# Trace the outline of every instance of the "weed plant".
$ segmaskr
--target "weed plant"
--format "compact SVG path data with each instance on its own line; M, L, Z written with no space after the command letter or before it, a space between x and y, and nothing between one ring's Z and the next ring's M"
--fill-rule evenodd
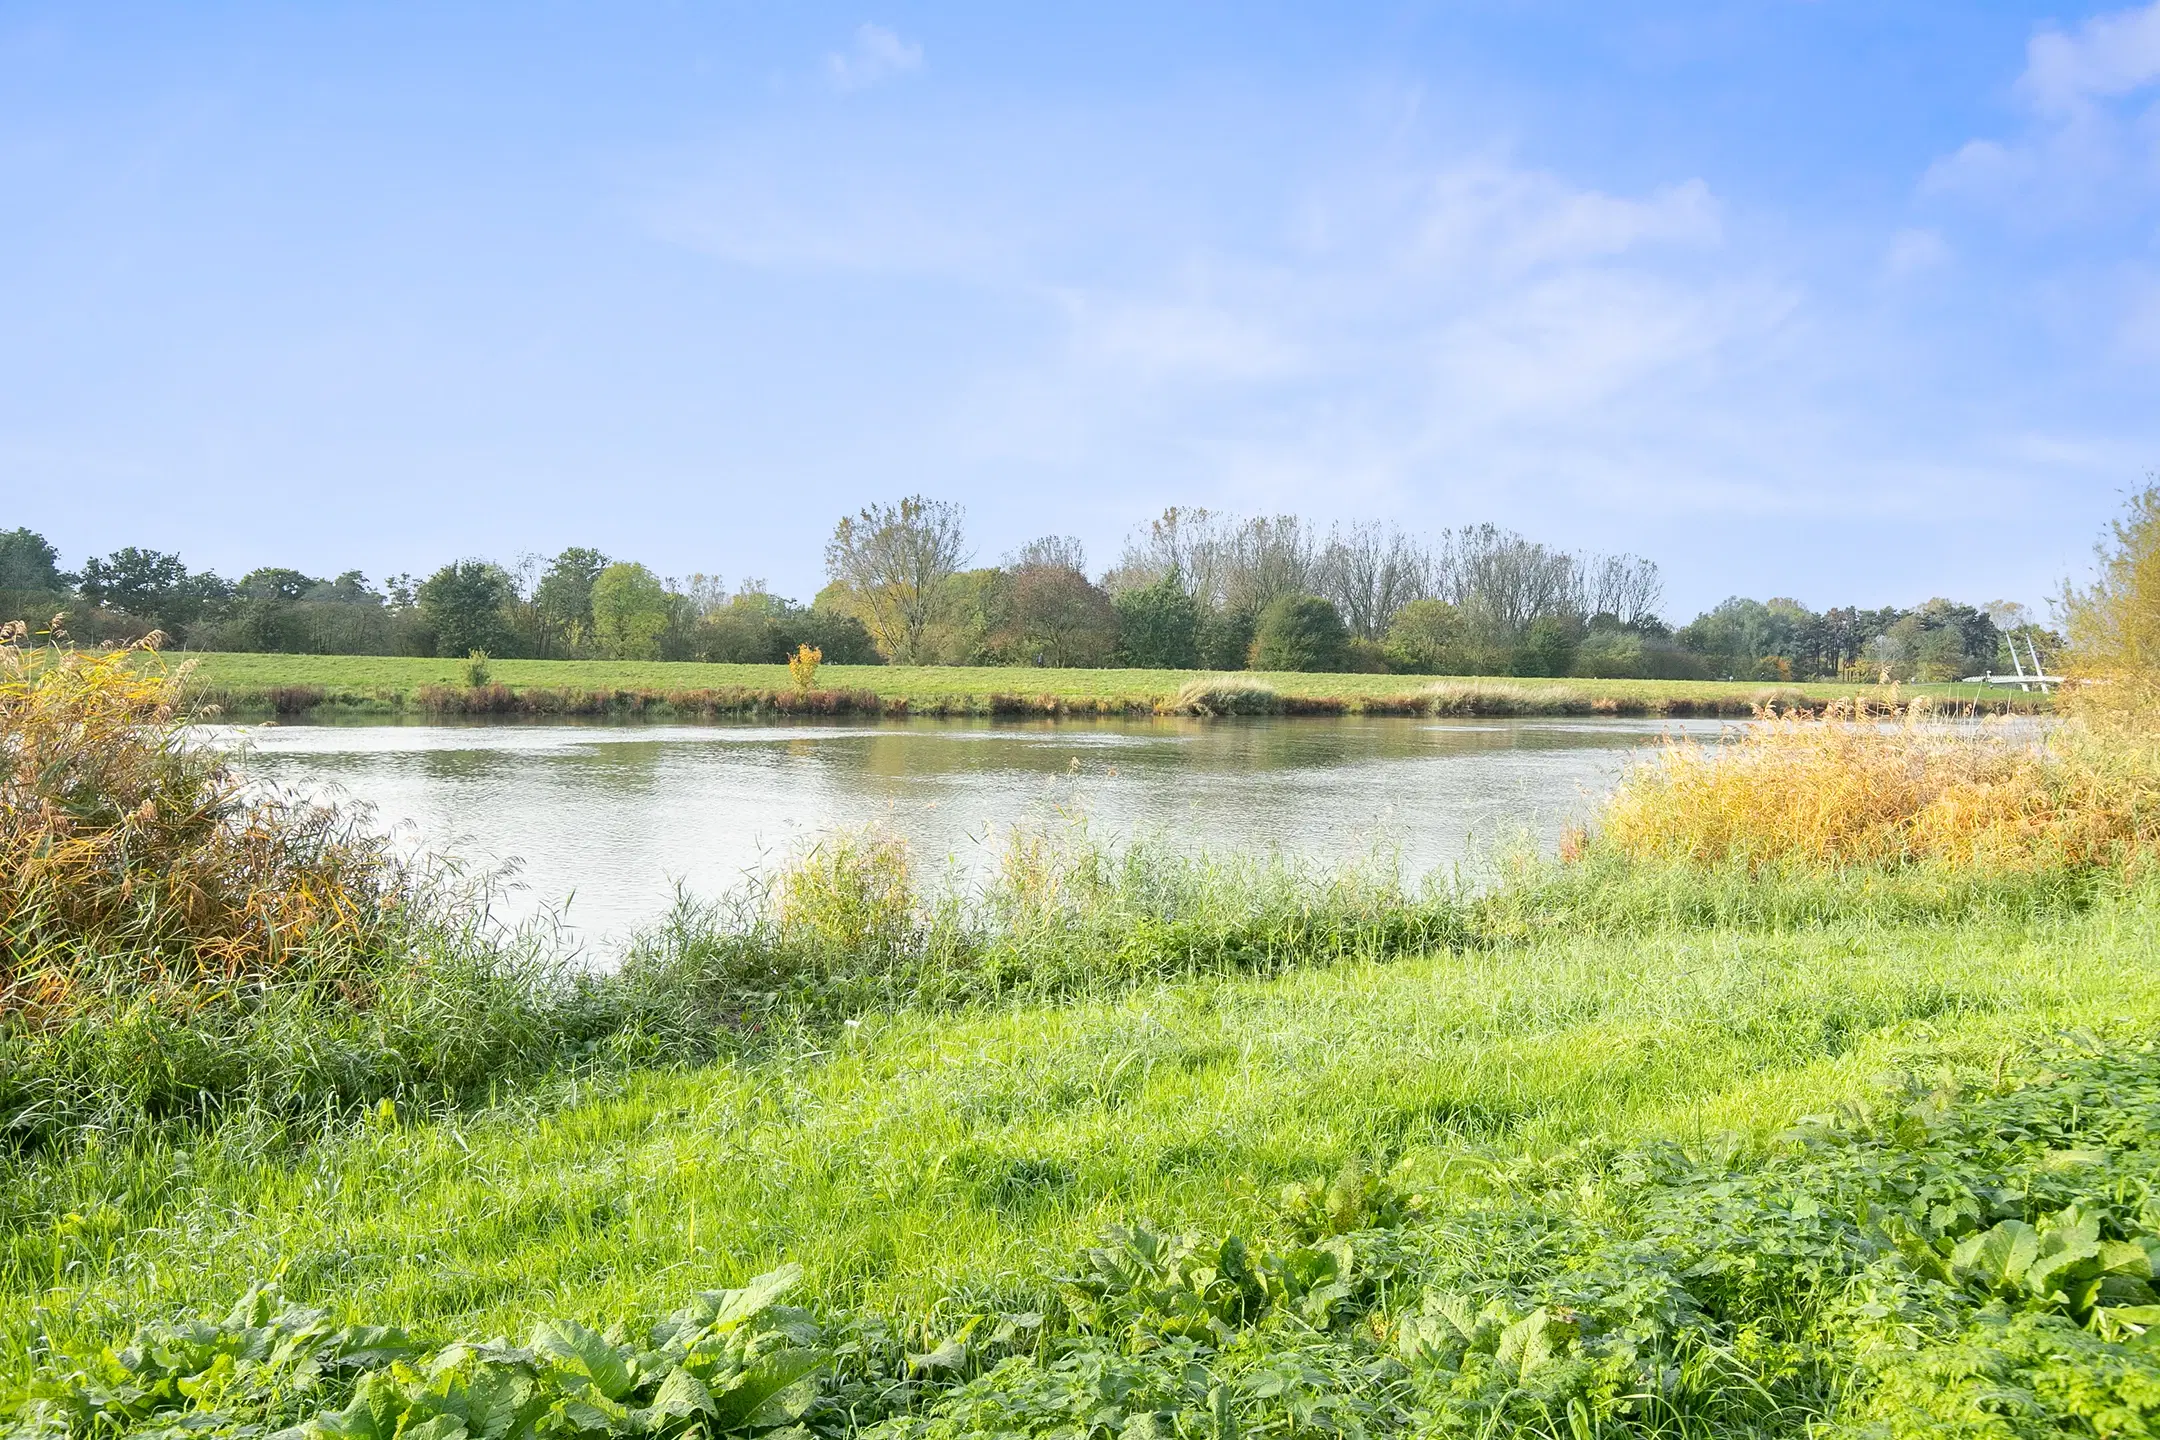
M1106 994L1172 979L1271 974L1348 959L1372 960L1462 945L1469 940L1466 906L1450 889L1409 885L1391 864L1323 868L1272 855L1224 861L1139 844L1112 852L1078 827L1055 831L1012 831L994 871L980 882L930 883L919 877L905 843L876 831L836 834L817 843L774 877L718 902L682 897L663 924L641 937L624 964L621 983L673 1029L701 1031L736 1024L825 1023L874 1012Z
M2087 1042L2013 1063L1919 1074L1863 1104L1807 1118L1773 1138L1619 1146L1595 1139L1540 1156L1411 1150L1379 1176L1357 1166L1284 1191L1265 1233L1185 1236L1129 1225L1031 1280L1028 1309L959 1307L914 1324L828 1306L807 1310L780 1304L802 1277L792 1266L692 1299L668 1317L596 1330L572 1319L539 1320L527 1341L441 1340L283 1303L274 1289L253 1289L224 1320L145 1328L120 1344L45 1353L39 1372L2 1401L17 1435L258 1435L275 1426L300 1440L786 1433L926 1440L982 1435L1780 1435L2137 1436L2160 1422L2160 1354L2144 1338L2160 1320L2153 1268L2160 1241L2160 1057L2151 1046Z

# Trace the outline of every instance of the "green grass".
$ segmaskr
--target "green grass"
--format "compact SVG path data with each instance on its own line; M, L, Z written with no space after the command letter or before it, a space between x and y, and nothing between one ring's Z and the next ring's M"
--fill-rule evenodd
M1143 1218L1174 1229L1279 1228L1275 1197L1286 1181L1324 1179L1355 1159L1383 1169L1414 1149L1484 1159L1546 1154L1587 1137L1687 1140L1730 1129L1764 1134L1869 1091L1886 1067L1913 1053L1985 1061L2073 1026L2126 1036L2160 1029L2160 955L2150 903L2135 897L2033 922L1982 918L1955 925L1677 928L1616 939L1554 932L1516 945L1258 979L1147 987L1123 999L953 1017L905 1012L869 1017L814 1044L686 1071L643 1071L524 1092L476 1110L381 1115L300 1150L270 1123L125 1140L10 1169L0 1190L0 1346L19 1375L38 1344L77 1345L149 1317L221 1309L262 1277L337 1314L441 1334L519 1333L539 1314L607 1321L667 1309L685 1295L799 1261L815 1302L920 1317L957 1305L1037 1303L1045 1277L1110 1225Z
M922 713L990 713L1001 696L1031 708L1064 711L1147 711L1194 679L1194 671L828 665L819 671L818 689L839 693L857 692ZM1352 706L1398 700L1439 683L1550 695L1570 706L1601 699L1607 708L1654 712L1673 706L1739 714L1767 693L1798 694L1818 703L1858 694L1880 703L1891 694L1875 686L1819 682L1785 685L1751 682L1555 679L1245 672L1238 677L1268 685L1288 699ZM427 687L466 690L465 661L445 659L206 653L194 657L197 684L238 709L262 709L299 700L378 712L423 707ZM498 660L489 662L490 681L508 691L607 692L664 703L666 697L733 692L786 695L792 688L785 666L603 661ZM2046 704L2044 697L1997 687L1928 684L1895 691L1902 698L1924 693L1946 703Z

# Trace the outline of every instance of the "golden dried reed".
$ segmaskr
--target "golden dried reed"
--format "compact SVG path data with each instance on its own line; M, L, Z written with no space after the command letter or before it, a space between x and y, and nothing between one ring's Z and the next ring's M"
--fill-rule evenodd
M1605 807L1597 843L1633 859L1762 865L1891 865L1912 862L2019 872L2083 867L2134 868L2160 846L2160 777L2079 727L2047 737L1998 725L1945 725L1917 715L1895 726L1858 719L1765 718L1743 733L1714 744L1675 742L1629 774Z
M382 840L347 812L270 795L248 795L224 757L192 740L181 707L181 673L143 660L149 644L107 654L21 646L18 634L0 645L0 1016L66 1010L93 991L144 986L181 993L208 982L267 981L293 975L355 983L382 924L404 895L404 876Z

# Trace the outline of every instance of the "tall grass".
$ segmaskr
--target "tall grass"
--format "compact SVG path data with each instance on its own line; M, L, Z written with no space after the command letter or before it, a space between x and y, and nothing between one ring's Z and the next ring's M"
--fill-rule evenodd
M173 1119L249 1110L277 1117L329 1115L392 1095L467 1091L502 1075L546 1068L638 1030L617 996L578 973L542 930L510 935L487 923L485 892L444 869L400 860L365 810L246 788L224 756L196 741L180 705L182 678L124 652L101 655L0 646L0 1145L20 1149Z
M1652 762L1631 771L1605 808L1596 843L1632 860L1700 865L1874 867L1922 864L1995 874L2128 869L2145 863L2160 840L2160 772L2074 725L2047 736L2000 726L1947 726L1919 717L1895 725L1852 719L1771 718L1714 744L1671 742Z
M770 878L717 901L683 896L663 924L639 938L623 966L622 981L661 1013L684 1006L711 1025L813 1022L903 1008L950 1009L993 1002L1102 994L1169 979L1273 973L1346 959L1380 959L1468 942L1468 910L1451 888L1411 884L1384 859L1338 869L1271 855L1225 859L1138 845L1112 850L1076 828L1010 831L996 867L982 880L921 875L905 843L875 830L826 836Z
M412 898L409 878L380 838L348 810L249 793L221 756L191 741L180 707L179 677L139 666L128 652L99 655L0 644L0 1014L30 1025L49 1023L112 994L271 984L293 977L344 987L365 987L386 933Z

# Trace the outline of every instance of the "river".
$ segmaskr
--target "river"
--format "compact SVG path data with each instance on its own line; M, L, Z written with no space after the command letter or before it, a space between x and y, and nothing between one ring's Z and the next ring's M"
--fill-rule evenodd
M1264 848L1329 862L1388 851L1414 873L1454 864L1523 837L1550 849L1568 824L1583 820L1628 764L1666 734L1715 735L1713 721L1333 719L939 722L668 725L368 724L229 727L250 777L315 794L335 789L367 804L411 846L433 848L480 868L515 865L495 908L507 920L556 909L581 942L610 947L665 911L676 886L718 894L833 829L879 824L907 837L923 865L981 866L1011 825L1083 823L1102 841L1143 839L1217 853Z

